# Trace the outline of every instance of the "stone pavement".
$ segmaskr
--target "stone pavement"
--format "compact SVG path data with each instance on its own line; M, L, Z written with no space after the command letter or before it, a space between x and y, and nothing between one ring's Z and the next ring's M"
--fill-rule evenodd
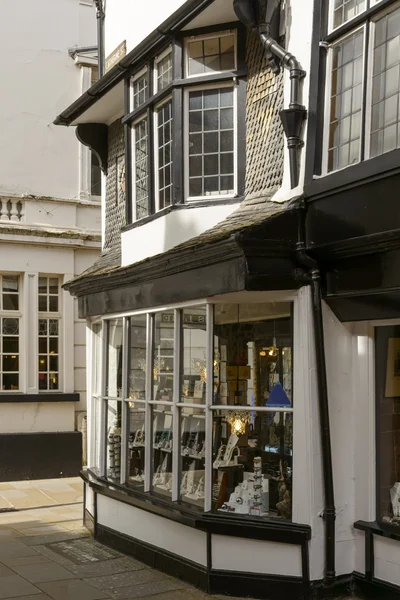
M13 511L13 506L9 507L10 512L0 512L0 600L100 600L110 598L118 600L131 600L139 598L150 600L220 600L226 596L208 596L185 583L159 572L136 560L95 542L82 525L82 502L69 502L82 496L82 483L78 478L74 480L55 480L36 482L18 482L11 484L0 484L0 497L7 491L13 492L5 497L14 507L32 505L36 499L42 507L43 499L39 492L58 501L44 508L31 508ZM26 493L25 497L15 493L22 490Z
M82 493L83 495L82 481L80 477L60 479L28 481L6 482L0 483L0 512L9 510L13 508L18 509L23 509L74 503L83 501Z

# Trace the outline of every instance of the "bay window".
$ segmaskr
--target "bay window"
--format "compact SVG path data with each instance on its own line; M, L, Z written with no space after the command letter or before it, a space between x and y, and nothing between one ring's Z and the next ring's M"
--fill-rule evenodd
M391 3L382 10L380 6L381 1L363 0L332 0L330 4L330 31L327 38L328 42L326 113L323 171L328 173L383 154L400 147L400 119L399 104L400 86L400 4L396 2ZM352 28L352 19L356 24Z
M244 53L243 42L238 47L238 32L234 29L199 35L188 35L173 40L171 44L130 77L129 83L129 110L123 121L130 132L128 139L129 151L128 222L137 221L179 203L231 199L243 192L243 176L238 174L237 121L245 118L243 113L238 114L238 105L243 106L243 96L239 102L238 94L244 94Z
M100 476L139 493L193 510L259 517L273 516L290 521L292 512L293 424L293 336L292 301L250 304L193 304L173 309L154 310L103 321L103 353L99 364L105 364L105 371L94 386L101 394L94 394L93 426L94 446L100 447L98 455L92 457L92 467Z

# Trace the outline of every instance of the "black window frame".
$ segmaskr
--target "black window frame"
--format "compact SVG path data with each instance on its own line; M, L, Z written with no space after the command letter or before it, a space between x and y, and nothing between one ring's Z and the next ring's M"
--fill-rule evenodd
M181 31L158 47L150 54L131 68L124 82L124 116L122 120L125 138L126 182L126 225L122 230L127 230L145 223L169 212L175 208L190 207L237 202L244 196L245 180L245 111L247 68L245 60L246 30L239 22L221 24L194 30ZM230 81L237 86L236 105L237 121L236 126L236 177L237 185L235 197L229 198L211 196L207 200L186 202L184 179L185 146L184 141L184 117L185 105L184 98L185 90L193 86L218 87L218 83L225 84ZM185 39L195 36L224 32L229 30L236 31L236 70L185 77L184 48ZM154 132L155 107L171 96L172 106L172 193L170 206L156 211L155 163L154 158L155 147ZM136 220L134 212L133 167L132 127L142 116L148 119L148 175L149 215ZM165 52L171 46L172 56L172 82L159 91L154 90L157 58ZM130 110L131 86L132 77L147 68L148 79L147 98L137 109Z
M322 0L314 4L312 45L310 73L309 116L308 131L306 147L305 192L307 196L311 196L315 192L319 192L366 178L373 173L386 171L394 163L400 163L400 147L373 157L365 158L365 133L367 132L365 114L362 123L360 158L359 162L328 172L323 172L326 130L326 120L330 117L326 110L326 98L328 78L332 75L328 70L328 53L330 46L363 25L367 25L365 29L365 49L369 51L369 37L370 29L369 25L374 18L397 4L400 8L399 0L382 0L373 5L369 0L367 9L333 30L329 30L330 0ZM369 60L364 60L362 105L365 113L366 102L368 90Z

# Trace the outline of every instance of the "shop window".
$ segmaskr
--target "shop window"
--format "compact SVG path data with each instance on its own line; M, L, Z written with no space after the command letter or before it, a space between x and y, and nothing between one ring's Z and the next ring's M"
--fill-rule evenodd
M377 436L376 440L377 454L377 522L389 523L400 527L400 326L376 327L375 334L375 354Z
M128 139L132 155L130 196L130 211L134 222L169 207L175 202L234 198L238 189L237 148L237 120L246 118L244 114L237 112L237 98L239 85L236 73L237 65L237 33L235 29L201 36L192 36L185 39L182 47L175 43L153 59L130 79L130 104L126 122L130 125L131 133ZM194 75L201 81L196 87L192 87ZM179 87L173 86L179 80Z
M106 363L104 404L106 427L103 432L104 466L107 478L193 509L263 517L272 516L290 520L292 499L293 414L292 356L292 310L290 302L255 304L218 304L213 307L202 305L128 316L107 321ZM101 431L101 408L96 427ZM207 451L210 462L210 471L206 466Z
M219 408L213 411L214 421L213 460L213 506L215 510L232 514L263 516L274 515L286 519L291 519L292 509L292 466L293 444L292 383L292 324L290 304L271 304L237 305L216 305L214 327L215 353L218 357L218 370L214 374L214 402Z
M0 365L1 391L19 391L19 371L20 337L19 300L19 277L12 275L2 275L0 278L0 287L1 291L0 298Z
M60 390L60 316L59 280L57 277L39 276L38 288L38 387L40 391Z
M328 173L383 154L400 147L399 113L400 81L400 7L397 2L379 13L379 2L363 0L338 1L334 0L331 4L330 12L332 32L329 37L330 43L328 57L327 97L329 118L326 123L325 148L324 155L325 164L324 170ZM344 36L335 29L359 15L358 24ZM362 15L366 15L360 25L359 21Z

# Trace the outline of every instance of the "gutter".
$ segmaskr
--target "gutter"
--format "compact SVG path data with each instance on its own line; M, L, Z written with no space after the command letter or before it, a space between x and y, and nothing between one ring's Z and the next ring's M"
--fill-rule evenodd
M183 27L215 0L188 0L184 4L138 45L132 50L118 63L108 72L99 79L95 84L53 120L55 125L69 126L77 118L93 105L126 77L133 64L143 59L153 50L158 46L168 42L172 34Z

